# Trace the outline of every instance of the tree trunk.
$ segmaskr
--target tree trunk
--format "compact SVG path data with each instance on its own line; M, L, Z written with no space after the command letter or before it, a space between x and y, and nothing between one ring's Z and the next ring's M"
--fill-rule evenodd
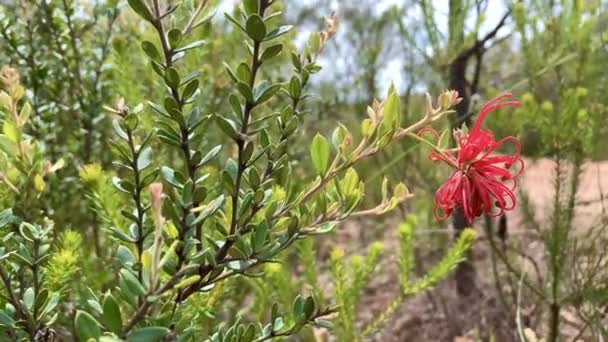
M449 67L449 88L458 92L462 100L455 108L456 114L452 122L452 129L458 128L463 124L469 125L468 113L470 104L470 95L467 88L466 71L469 59L468 54L462 54L453 60ZM474 266L468 258L460 263L455 272L456 286L458 294L462 296L468 296L472 293L476 286L475 282L476 272ZM459 237L462 231L468 226L462 210L458 209L453 212L452 221L455 240Z

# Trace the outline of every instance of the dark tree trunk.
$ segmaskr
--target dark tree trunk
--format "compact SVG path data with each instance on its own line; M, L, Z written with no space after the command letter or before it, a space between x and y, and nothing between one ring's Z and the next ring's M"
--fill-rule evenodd
M469 54L462 54L453 60L449 67L449 88L458 92L462 100L455 108L456 114L451 125L453 129L458 128L463 124L469 125L469 116L470 98L471 94L468 94L466 74L467 66L469 59ZM460 263L455 272L456 286L458 294L462 296L468 296L474 291L476 272L474 266L468 258ZM468 225L461 209L458 209L453 212L452 221L455 239L459 237L461 233Z

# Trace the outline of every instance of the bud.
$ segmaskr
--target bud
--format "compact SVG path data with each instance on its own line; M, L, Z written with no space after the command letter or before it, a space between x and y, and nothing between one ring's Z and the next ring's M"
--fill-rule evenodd
M459 94L457 91L453 90L446 90L440 94L439 99L438 97L438 102L440 109L445 110L446 110L456 105L462 101L462 98L459 98Z
M47 176L46 175L54 173L65 166L65 161L61 158L55 163L53 163L48 160L45 161L43 165L43 175Z
M538 342L539 340L536 334L532 329L528 328L524 329L524 334L526 341L531 342Z
M370 252L373 253L377 253L382 252L383 248L384 250L384 244L381 242L377 241L373 243L372 243L370 247Z
M114 107L114 108L106 106L104 106L104 109L112 113L120 116L123 117L127 116L129 113L129 107L126 105L124 97L120 97L117 101Z
M351 263L354 268L358 268L362 266L363 264L363 257L359 255L353 255L355 256L351 257Z
M400 183L395 187L394 191L394 195L399 201L403 201L404 200L410 196L409 190L405 184L404 183Z
M333 13L330 17L326 18L326 25L325 30L319 33L319 47L317 52L321 52L327 44L336 34L340 24L338 19Z
M514 10L514 17L517 25L520 30L522 29L525 24L526 16L526 10L524 6L521 2L518 2L513 5Z
M378 124L381 120L383 118L384 110L384 101L378 101L380 100L374 98L371 105L367 107L367 113L370 118L371 119L374 126Z
M343 258L345 253L344 250L338 247L336 247L331 251L330 256L331 259L336 261L341 259Z
M588 94L588 89L583 87L577 87L576 89L576 93L575 93L577 98L582 99L586 98Z
M375 126L372 119L366 119L362 121L361 126L361 134L366 138L371 136L374 131L375 127Z
M152 183L149 187L153 220L155 225L154 236L154 241L152 249L152 260L150 278L150 288L153 289L155 288L160 266L162 243L162 233L165 221L162 215L162 208L164 197L162 183Z
M162 218L162 207L164 198L163 189L163 183L152 183L149 187L151 202L151 207L155 218Z
M588 113L586 109L581 109L577 111L577 119L579 127L581 127L582 128L587 121L588 119Z
M0 70L0 82L1 82L7 87L11 87L19 84L20 78L19 74L16 69L13 68L5 65Z
M530 92L526 92L528 93L523 94L521 98L524 105L528 106L533 104L535 101L533 94L530 93Z
M455 141L460 141L462 137L463 138L468 136L468 128L465 123L460 128L454 129L453 134Z
M554 106L553 108L553 104L549 101L543 101L543 103L541 105L541 110L544 112L549 113L553 112Z
M349 133L344 139L342 143L342 148L346 148L350 146L352 143L352 137Z
M98 163L94 163L92 164L88 164L82 167L79 172L80 177L84 183L90 185L98 183L102 177L102 166Z

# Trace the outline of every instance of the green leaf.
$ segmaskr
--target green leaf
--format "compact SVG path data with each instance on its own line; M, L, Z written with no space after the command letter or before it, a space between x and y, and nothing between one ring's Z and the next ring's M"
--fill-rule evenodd
M381 136L389 132L393 132L400 127L401 116L400 99L394 87L391 86L388 97L385 104L383 112L384 113L382 122L381 127Z
M4 121L3 128L3 132L4 134L11 142L16 144L20 142L21 138L21 133L19 130L12 122L8 121Z
M250 87L246 84L242 82L238 82L237 84L237 88L241 94L245 98L248 103L252 103L254 102L254 98L253 93Z
M40 312L37 317L43 318L48 314L52 312L57 306L59 302L60 298L60 296L59 292L53 292L49 297L48 301L46 301L44 305L40 308Z
M134 331L134 332L128 335L127 340L129 342L153 342L160 341L169 333L169 329L165 327L146 327Z
M242 106L238 98L235 94L231 94L229 98L229 101L232 109L235 114L240 118L241 118L243 114L242 111Z
M169 118L171 117L169 113L167 112L163 106L157 104L152 102L148 102L149 106L155 111L164 117Z
M218 115L216 121L221 130L227 135L233 139L236 140L238 139L238 136L235 125L233 121L223 117L223 116Z
M34 289L30 287L31 288L27 288L23 296L22 302L25 307L27 310L31 310L33 307L35 296Z
M143 50L150 59L157 62L161 60L161 56L158 50L154 44L152 42L148 41L143 41L141 45Z
M10 223L11 223L14 217L11 207L0 212L0 228L2 228L6 226Z
M152 147L148 147L139 153L139 155L137 161L137 166L138 170L143 170L148 167L152 164Z
M177 171L165 166L164 165L161 169L161 174L162 176L168 183L177 188L182 188L184 183L186 182L186 177L178 171Z
M103 322L106 327L111 331L118 334L122 327L122 318L120 308L114 297L109 293L105 297L103 301Z
M199 163L198 166L201 166L206 164L218 154L222 147L222 145L217 145L206 154Z
M170 46L172 49L176 49L182 41L183 35L181 30L176 28L172 28L167 34L169 41Z
M247 32L245 27L236 19L230 15L226 12L224 12L225 17L244 32L246 33Z
M252 246L254 251L257 252L261 250L265 243L267 235L268 229L267 225L263 222L257 226L255 230L255 234L252 237Z
M196 78L186 85L186 86L183 92L182 96L184 100L187 100L191 98L196 92L199 88L199 82Z
M121 245L117 248L116 257L121 265L122 266L126 268L131 268L136 262L135 256L132 253L128 248L122 245Z
M277 44L266 48L261 57L262 60L265 61L272 58L276 56L281 52L283 48L283 44Z
M121 126L119 121L117 120L113 120L113 123L112 121L114 131L119 137L125 140L128 140L128 136L127 134Z
M148 187L151 184L157 179L159 172L159 171L157 168L146 175L141 182L141 187L144 188Z
M130 243L135 243L137 240L114 227L109 227L108 230L110 230L115 238L119 239L122 241Z
M15 144L9 139L4 135L0 135L0 150L1 150L9 156L15 156L17 152L17 145Z
M247 20L245 27L246 27L246 31L250 38L257 42L262 42L265 38L267 33L265 24L262 18L256 14L252 14Z
M233 82L238 83L239 81L239 80L236 73L235 72L230 66L228 63L224 62L223 64L226 71Z
M444 129L441 134L437 143L437 147L441 150L448 148L450 139L450 135L449 134L450 130L448 129Z
M306 298L303 309L303 312L306 318L307 319L311 318L315 312L315 308L316 308L314 300L312 296L310 296Z
M153 16L149 8L148 8L143 0L128 0L128 2L131 8L139 15L144 19L150 22L154 20Z
M269 85L257 87L255 91L256 95L255 103L257 104L261 104L273 97L282 87L279 83L274 85Z
M133 184L127 181L121 179L117 177L113 177L112 180L113 185L119 190L128 194L132 194L133 193L135 188Z
M297 321L301 320L302 315L303 317L304 301L300 295L298 295L294 301L292 309L292 314L295 320Z
M74 327L75 325L76 334L80 341L88 341L89 339L93 339L97 340L101 334L99 324L93 316L84 311L78 310L75 316Z
M328 142L326 138L320 134L318 132L313 139L310 151L312 161L316 170L319 175L324 175L327 170L329 162L330 154L330 147Z
M131 113L124 118L124 123L128 130L133 131L137 128L138 122L139 121L137 115L133 113Z
M135 276L133 273L128 270L123 268L120 272L120 275L129 289L130 291L139 296L144 296L145 294L145 290L143 286Z
M272 31L268 34L264 40L267 41L277 38L289 32L293 27L294 26L288 25L284 25L286 26L281 26L278 28Z
M289 94L292 98L296 99L300 97L301 95L301 83L298 77L297 76L293 76L290 81L289 88Z
M199 40L186 45L181 47L177 49L175 49L175 53L185 52L185 51L197 48L202 46L206 43L205 42L204 40Z
M9 327L14 327L15 323L16 323L14 319L8 315L5 311L0 311L0 325L3 325Z
M186 287L197 283L200 281L201 277L200 275L193 275L181 281L173 287L176 289L181 289Z
M165 75L165 80L167 85L173 89L177 89L179 86L180 82L180 78L178 73L176 69L172 67L168 68L167 69Z
M245 63L240 63L236 70L236 76L239 81L246 84L249 84L252 75L249 66Z

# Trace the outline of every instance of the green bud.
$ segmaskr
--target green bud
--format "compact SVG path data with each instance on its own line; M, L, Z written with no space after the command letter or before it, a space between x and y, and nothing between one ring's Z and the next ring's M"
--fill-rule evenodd
M543 102L541 105L541 110L544 112L548 113L552 113L554 109L553 104L549 101L545 100L547 101L543 101Z

